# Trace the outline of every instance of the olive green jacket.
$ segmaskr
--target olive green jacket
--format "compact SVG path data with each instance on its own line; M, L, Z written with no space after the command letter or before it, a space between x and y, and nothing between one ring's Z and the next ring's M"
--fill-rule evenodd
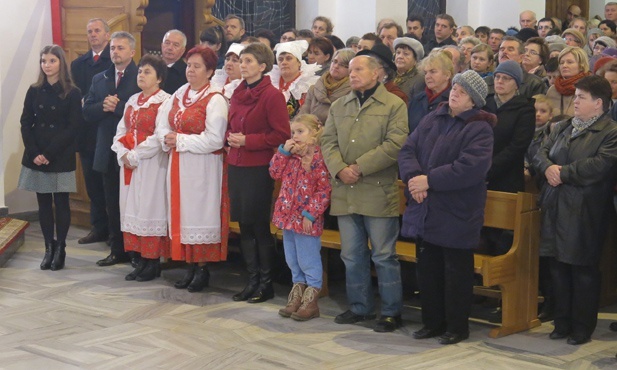
M325 162L332 177L331 215L336 216L354 214L377 217L399 217L398 171L397 160L398 154L409 133L407 109L405 103L398 97L390 93L380 84L372 96L360 108L360 102L354 91L334 102L330 109L321 140L321 147ZM360 168L362 175L356 184L346 185L335 176L342 170L355 162Z

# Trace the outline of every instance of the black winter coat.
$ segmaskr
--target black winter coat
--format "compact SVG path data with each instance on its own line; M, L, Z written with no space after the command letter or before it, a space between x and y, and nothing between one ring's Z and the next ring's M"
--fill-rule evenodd
M494 128L494 143L492 165L487 176L489 190L501 191L515 193L519 191L524 191L525 184L524 177L524 158L535 131L535 112L533 99L529 100L522 95L515 96L501 106L497 108L494 95L490 95L487 99L486 111L496 114L497 118L497 124Z
M52 86L46 82L40 87L30 87L27 92L21 117L21 132L25 148L22 160L22 165L31 169L46 172L67 172L74 171L76 167L75 158L75 136L81 120L81 97L78 88L73 88L63 100L60 96L62 91L58 82ZM39 166L33 162L36 157L42 154L51 163Z
M600 259L605 233L608 226L608 215L612 204L613 188L617 166L617 124L606 114L575 138L571 138L572 126L571 119L561 122L554 127L548 139L544 142L534 160L534 165L543 176L548 167L554 164L562 166L560 176L562 183L555 188L546 183L542 188L540 202L542 218L540 254L544 256L555 256L558 261L569 264L586 266L597 265Z

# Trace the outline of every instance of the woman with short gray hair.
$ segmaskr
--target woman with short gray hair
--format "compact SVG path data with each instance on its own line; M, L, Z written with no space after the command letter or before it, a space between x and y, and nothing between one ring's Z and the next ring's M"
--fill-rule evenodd
M300 109L300 113L304 114L308 113L316 115L322 123L325 123L331 104L339 98L348 94L351 90L349 82L349 63L356 53L350 48L346 48L335 51L333 55L329 70L321 76L321 77L314 85L309 88L304 105Z

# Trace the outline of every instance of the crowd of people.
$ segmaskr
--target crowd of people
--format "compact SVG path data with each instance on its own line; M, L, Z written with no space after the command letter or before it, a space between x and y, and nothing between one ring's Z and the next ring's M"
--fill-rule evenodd
M304 322L319 316L318 296L322 287L321 240L325 219L336 217L341 239L341 256L345 269L348 310L335 317L335 323L350 324L377 318L374 331L391 332L402 326L402 280L395 247L399 235L416 240L418 287L421 293L422 328L412 334L415 339L438 337L441 344L454 344L468 338L474 280L473 255L476 251L497 255L507 252L513 240L510 233L482 227L487 190L517 192L537 188L542 215L540 250L540 291L545 298L539 318L555 320L551 339L568 338L569 345L588 343L597 323L601 276L599 267L617 176L617 104L617 3L606 3L604 20L585 20L577 6L569 7L566 19L542 18L527 10L520 13L520 30L458 25L450 14L437 15L432 36L422 17L411 14L404 28L391 19L382 19L375 31L343 41L334 34L334 25L327 17L316 17L310 30L286 29L279 38L267 29L247 35L242 17L227 15L224 26L203 30L199 45L190 48L182 30L166 31L161 46L161 57L147 54L135 65L135 37L126 31L112 33L104 19L92 18L86 26L90 50L68 65L63 49L53 44L41 50L39 78L26 95L21 122L24 150L19 188L36 192L45 247L41 270L64 268L70 216L68 194L75 191L76 150L79 155L90 203L91 231L77 243L108 242L110 254L96 263L101 267L130 262L134 268L125 280L150 281L161 275L160 258L186 262L186 274L173 286L196 293L209 286L208 263L226 260L229 220L240 222L240 248L247 272L246 286L232 300L261 303L274 297L273 281L276 259L271 224L282 230L285 255L294 283L280 315ZM407 207L400 223L398 181L404 182ZM380 304L376 304L372 287L371 260L377 276ZM274 206L271 198L276 180L282 185Z

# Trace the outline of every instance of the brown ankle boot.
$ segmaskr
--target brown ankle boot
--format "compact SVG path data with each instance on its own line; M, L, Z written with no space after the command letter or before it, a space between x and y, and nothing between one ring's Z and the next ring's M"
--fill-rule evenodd
M291 317L292 313L296 312L301 305L304 292L306 288L306 284L301 283L297 283L293 285L292 289L289 294L288 299L287 305L279 310L279 315L286 317Z
M306 321L320 316L318 304L318 301L320 289L313 287L309 287L305 289L304 294L302 298L302 304L296 312L292 313L291 318L298 321Z

